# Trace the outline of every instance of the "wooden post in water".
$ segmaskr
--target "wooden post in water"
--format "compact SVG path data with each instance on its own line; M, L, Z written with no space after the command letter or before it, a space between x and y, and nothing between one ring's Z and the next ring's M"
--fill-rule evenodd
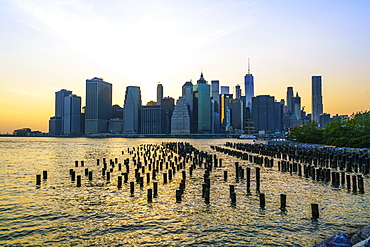
M364 192L364 184L362 175L358 175L358 181L359 193L363 194Z
M152 196L153 198L152 193L152 189L148 189L147 195L147 199L148 203L152 203Z
M260 193L259 197L260 199L260 206L263 210L265 207L265 194L264 193Z
M135 182L130 182L130 192L131 196L134 196L134 190Z
M208 188L206 188L205 193L205 203L208 204L210 203L210 189Z
M71 181L74 182L75 180L75 171L72 171L71 177Z
M234 192L232 192L230 196L231 196L231 200L232 204L236 204L236 193Z
M347 190L350 190L351 188L351 179L349 174L346 175Z
M249 195L250 191L250 178L251 170L248 166L248 168L246 168L246 186L247 192Z
M280 194L280 206L281 204L280 209L284 211L286 210L286 195L284 194Z
M357 192L357 179L356 175L353 175L352 178L352 190L353 192Z
M79 187L81 187L81 175L77 175L77 182L76 186Z
M153 182L153 190L154 194L153 192L154 195L153 195L155 199L158 195L158 182Z
M318 204L311 204L312 218L315 219L319 218L319 209Z
M181 195L182 196L181 190L176 190L176 202L179 203L182 201Z
M260 168L258 167L256 167L256 190L259 191L260 189Z
M89 181L92 181L93 177L93 172L91 171L89 171L88 175Z
M122 176L118 176L118 180L117 185L118 188L122 188Z
M48 176L47 175L47 171L43 171L43 179L46 180Z
M36 177L36 185L41 185L41 174L37 174Z
M227 181L228 173L227 171L224 171L224 181Z

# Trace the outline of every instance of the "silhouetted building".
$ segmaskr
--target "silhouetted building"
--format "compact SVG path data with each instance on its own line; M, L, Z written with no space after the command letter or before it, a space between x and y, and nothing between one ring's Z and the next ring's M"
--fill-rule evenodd
M250 67L249 58L248 61L248 73L245 75L244 80L245 91L246 101L246 107L248 107L250 112L252 112L252 99L254 96L254 78L252 74L250 72Z
M127 86L126 89L124 104L123 115L123 133L129 133L133 134L140 133L141 113L141 94L140 87L136 86Z
M211 103L210 90L210 86L204 78L202 72L199 80L198 80L196 85L193 86L194 104L193 102L194 110L194 128L197 133L211 133Z
M51 133L55 135L59 135L64 133L64 103L65 97L66 97L72 93L73 92L68 90L64 89L59 90L61 91L55 92L55 116L49 119L49 133Z
M221 86L221 95L225 94L229 94L229 86Z
M320 115L319 119L320 123L319 122L320 128L325 128L332 120L330 116L330 114L324 113Z
M184 99L187 105L189 110L190 122L190 131L191 133L195 133L195 129L194 128L195 124L193 107L194 100L193 89L193 85L191 81L187 81L182 87L182 96Z
M220 133L220 90L219 81L217 80L212 80L211 83L211 105L212 111L211 109L212 119L212 128L211 132L214 133Z
M104 81L102 78L95 77L89 80L86 80L86 96L85 119L85 134L92 134L106 132L108 131L108 122L111 117L112 103L112 84Z
M141 134L166 134L167 128L166 111L162 105L149 105L145 106L142 106L141 111Z
M174 135L186 135L190 134L190 117L189 115L188 106L185 100L185 98L181 97L179 97L174 109L171 120L171 134Z
M321 76L312 76L312 121L313 119L316 123L320 124L320 122L319 118L320 116L323 112L322 91L322 80Z
M236 99L240 99L241 97L241 88L239 84L238 83L235 87L235 97Z
M81 133L81 97L71 94L67 96L66 96L64 100L64 106L63 123L64 125L63 130L63 134L68 135L74 133L82 134Z
M292 99L294 96L293 87L287 87L287 94L286 98L287 106L287 112L291 112L292 113L294 112L293 107L293 103Z
M275 102L275 97L268 95L261 95L252 98L253 109L252 113L252 117L255 133L259 133L263 132L267 134L270 134L281 131L281 111L280 102Z
M160 81L157 86L157 105L161 105L163 97L163 87L161 83L160 85Z
M228 109L230 116L230 126L229 126L227 131L233 131L233 132L237 131L240 133L244 130L246 121L246 112L245 101L240 99L235 99L229 98L225 100L225 105L226 109Z
M118 105L113 105L112 108L112 114L111 118L114 119L123 119L123 108Z

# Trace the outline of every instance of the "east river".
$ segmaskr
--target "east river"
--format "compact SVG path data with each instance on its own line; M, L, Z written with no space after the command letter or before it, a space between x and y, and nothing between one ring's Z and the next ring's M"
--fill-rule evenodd
M0 245L5 246L309 246L339 231L347 232L356 231L356 226L370 225L370 183L368 177L364 177L365 194L349 192L343 187L333 189L332 185L291 174L279 172L276 164L271 168L261 167L261 191L266 195L266 207L261 210L258 195L255 189L254 164L211 150L210 145L224 146L226 142L251 142L247 140L225 139L126 139L122 138L100 139L78 138L13 138L1 137L0 145ZM172 181L164 184L160 171L157 177L158 187L158 197L153 199L153 203L147 203L147 190L154 185L145 181L143 189L136 183L134 196L130 195L130 183L124 183L121 188L117 188L117 179L121 174L116 165L109 183L101 174L102 164L97 165L97 159L117 159L122 165L125 159L130 158L130 168L134 170L132 160L133 156L127 152L128 148L138 147L143 144L160 144L164 142L188 142L201 151L212 153L223 159L222 168L214 168L211 173L210 204L205 203L202 193L204 169L200 168L194 170L192 176L188 174L191 161L186 164L187 180L182 202L176 203L176 191L181 180L181 170L175 174ZM234 174L236 161L242 166L251 168L251 194L247 194L245 179L236 180ZM70 169L74 169L77 174L82 175L82 187L76 187L76 182L71 181ZM311 203L319 204L320 218L316 220L311 219ZM47 180L42 180L40 186L36 186L36 175L47 170L48 176ZM282 193L287 195L287 211L280 211L280 197ZM229 190L229 185L235 185L236 204L231 204ZM94 172L91 182L84 174L85 167ZM75 161L84 161L84 167L75 167ZM229 171L229 178L224 182L224 170ZM128 182L135 181L131 170Z

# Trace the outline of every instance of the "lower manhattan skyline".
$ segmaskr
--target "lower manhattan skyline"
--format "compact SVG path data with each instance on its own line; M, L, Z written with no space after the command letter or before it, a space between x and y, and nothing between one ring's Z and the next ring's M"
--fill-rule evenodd
M235 86L239 84L245 96L244 77L250 71L254 78L254 96L265 95L274 96L276 101L286 99L287 87L293 87L302 99L301 105L307 113L312 113L312 76L322 76L322 100L324 113L346 115L370 109L370 46L369 17L370 1L313 1L307 2L285 1L155 1L126 2L80 1L1 1L0 18L1 22L0 71L1 76L0 105L0 133L12 133L14 129L27 128L48 132L48 119L54 115L55 92L65 88L81 98L81 108L86 104L86 79L101 77L112 85L112 103L123 107L126 87L137 86L141 89L142 104L156 100L158 81L163 85L163 97L169 96L177 100L182 94L182 85L191 79L194 85L202 71L207 81L218 80L221 86L229 86L231 94L235 94ZM247 63L250 57L250 69Z

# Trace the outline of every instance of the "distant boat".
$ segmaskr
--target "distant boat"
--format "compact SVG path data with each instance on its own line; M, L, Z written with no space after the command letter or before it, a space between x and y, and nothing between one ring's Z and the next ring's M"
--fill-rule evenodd
M256 139L257 137L253 135L243 135L245 134L241 135L236 139Z

